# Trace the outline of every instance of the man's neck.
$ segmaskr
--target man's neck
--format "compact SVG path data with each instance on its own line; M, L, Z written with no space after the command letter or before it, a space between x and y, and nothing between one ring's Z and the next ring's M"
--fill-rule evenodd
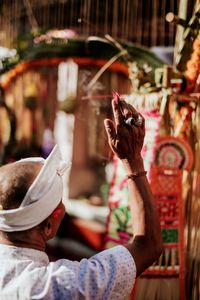
M33 249L41 251L45 251L46 244L42 236L32 233L28 239L26 236L25 234L25 236L18 234L14 235L9 233L4 233L0 232L0 244L8 245L13 246L27 248Z

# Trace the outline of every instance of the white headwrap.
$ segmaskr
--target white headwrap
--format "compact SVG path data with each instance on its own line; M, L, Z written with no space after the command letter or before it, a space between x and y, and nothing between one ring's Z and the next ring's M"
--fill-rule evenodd
M21 231L29 229L39 224L49 216L58 205L62 198L63 191L63 187L62 176L66 170L70 167L71 163L67 163L62 160L60 151L57 145L56 145L46 160L42 158L34 158L34 157L23 159L15 163L19 164L22 162L32 162L37 161L43 163L43 165L39 173L32 184L29 188L21 204L18 208L14 209L6 210L0 210L0 230L9 232L16 231Z

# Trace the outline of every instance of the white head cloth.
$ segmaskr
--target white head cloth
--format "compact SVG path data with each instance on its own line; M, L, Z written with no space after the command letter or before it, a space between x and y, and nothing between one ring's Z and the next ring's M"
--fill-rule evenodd
M39 224L49 216L58 205L62 199L63 189L63 185L62 176L67 169L71 166L71 163L67 163L62 160L60 151L57 145L56 145L46 160L42 158L38 158L34 157L26 158L16 162L18 165L22 162L32 162L37 161L43 163L43 165L39 173L32 184L29 188L20 206L17 209L3 210L0 211L0 230L10 232L17 231L21 231L29 229Z

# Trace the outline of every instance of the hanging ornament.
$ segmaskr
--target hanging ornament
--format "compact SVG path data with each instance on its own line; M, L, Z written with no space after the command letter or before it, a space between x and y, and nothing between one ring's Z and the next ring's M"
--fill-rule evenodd
M165 137L160 137L157 142L156 149L155 165L163 167L181 169L190 171L192 167L193 163L193 154L191 149L188 143L185 141L181 139L175 137L169 136L163 136Z

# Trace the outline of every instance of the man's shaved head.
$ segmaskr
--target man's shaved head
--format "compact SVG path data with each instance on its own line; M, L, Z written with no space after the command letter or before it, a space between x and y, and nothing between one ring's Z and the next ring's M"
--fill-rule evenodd
M19 207L28 189L41 169L42 164L38 162L21 162L19 163L13 163L0 167L0 204L4 210L13 209Z
M41 169L44 165L40 160L38 161L25 160L19 162L8 164L0 167L0 209L7 210L14 209L18 208L21 204L28 190L34 181ZM44 251L46 242L48 240L55 236L62 220L64 216L65 210L60 198L61 191L60 189L59 195L53 195L49 194L49 197L59 197L60 202L56 207L52 207L52 213L39 223L40 224L35 223L36 225L30 228L18 231L9 231L0 230L0 244L13 245L23 247L38 249ZM30 208L30 218L34 217L34 212L36 215L36 210L31 212ZM60 181L58 183L58 188L62 188L62 185ZM52 214L56 208L56 217ZM7 215L4 211L1 215ZM54 200L58 202L58 198ZM13 230L15 229L13 224ZM38 210L40 209L38 205ZM41 213L38 211L39 215ZM20 216L23 217L23 214Z

